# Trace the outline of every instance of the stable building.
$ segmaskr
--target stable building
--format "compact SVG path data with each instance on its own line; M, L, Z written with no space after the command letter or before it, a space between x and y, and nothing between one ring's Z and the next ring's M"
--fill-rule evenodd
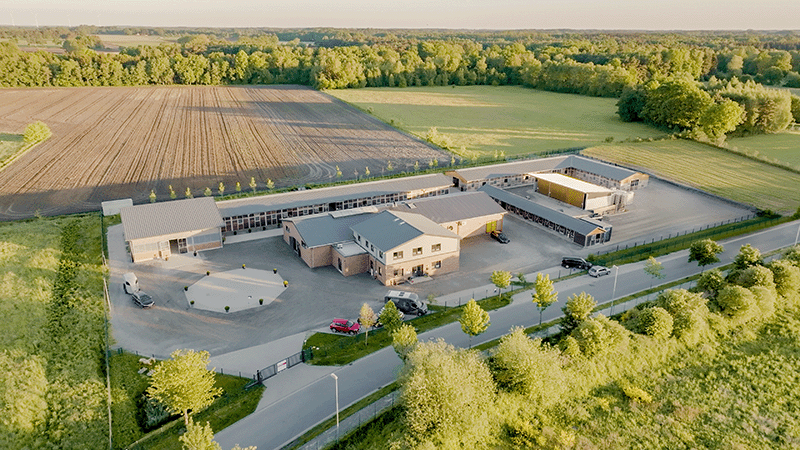
M612 225L586 217L574 217L559 211L546 207L514 194L491 186L484 186L479 190L484 192L496 201L504 209L545 228L549 229L584 247L608 242L611 237Z
M377 280L385 285L395 285L413 277L430 276L459 270L460 243L461 237L421 215L395 211L383 211L351 227L356 243L367 251L369 259L369 272Z
M466 238L476 236L497 230L502 232L503 226L503 221L506 211L487 195L482 192L465 192L404 202L388 209L395 211L419 214L431 220L447 230L452 231L462 238Z
M123 207L120 212L125 238L133 263L160 258L167 260L172 254L189 253L222 247L222 236L221 232L224 222L212 197L199 198Z
M383 205L418 198L447 194L452 184L448 177L441 174L424 175L314 189L304 189L297 191L222 201L217 204L225 223L222 232L229 235L242 230L255 229L280 228L282 221L291 218L369 206Z
M531 174L551 172L557 170L559 164L568 159L566 155L546 158L534 159L484 166L458 169L444 172L447 176L451 177L454 187L462 191L477 190L484 185L488 185L500 188L505 188L532 184L534 180Z
M630 191L647 186L649 179L649 175L618 166L580 156L571 155L557 165L556 170L561 173L591 183L609 188Z

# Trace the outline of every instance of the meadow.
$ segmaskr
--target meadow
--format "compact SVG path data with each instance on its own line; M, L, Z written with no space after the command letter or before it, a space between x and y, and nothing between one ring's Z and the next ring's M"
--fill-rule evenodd
M584 150L583 154L631 167L641 168L657 176L677 181L726 198L762 209L767 209L782 213L793 213L800 205L800 174L706 145L691 141L681 140L665 140L661 141L597 146Z
M103 367L104 327L103 270L101 264L100 218L97 214L81 216L68 216L50 219L46 218L0 225L0 332L0 445L4 448L60 448L64 449L101 448L108 445L108 418L106 380Z
M775 134L756 135L752 136L728 139L726 148L759 158L764 158L769 161L788 166L800 171L800 127L796 130L788 130Z
M14 134L0 133L0 170L10 162L25 145L25 143L22 135Z
M437 127L438 132L450 138L453 151L467 157L493 155L497 151L509 156L532 154L560 149L595 145L611 138L615 141L652 138L665 133L643 124L622 122L616 114L616 99L592 97L543 91L516 86L446 86L442 87L374 88L324 91L329 94L369 112L387 123L424 139L431 127Z

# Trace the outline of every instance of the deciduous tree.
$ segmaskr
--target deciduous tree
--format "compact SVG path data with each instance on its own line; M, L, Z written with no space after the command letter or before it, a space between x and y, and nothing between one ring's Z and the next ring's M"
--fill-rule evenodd
M215 381L215 373L207 369L209 353L205 351L196 352L192 350L176 350L171 355L171 359L159 362L154 368L147 391L148 396L162 402L173 414L182 414L187 428L189 423L189 413L201 411L212 403L214 399L222 393L222 389L214 387Z
M221 446L214 440L214 435L209 423L207 421L205 425L195 424L190 417L186 427L186 432L178 438L182 445L182 450L221 450Z
M392 337L392 344L395 351L402 360L406 360L409 353L413 351L418 342L417 334L413 326L409 324L403 324L391 333Z
M392 333L402 325L403 323L402 319L403 315L397 308L393 301L388 301L382 309L379 316L379 321L387 331L387 332Z
M543 311L556 302L558 298L558 294L554 289L553 283L550 279L548 274L543 276L541 273L538 273L534 286L535 288L532 294L532 301L538 309L540 313L540 319L539 323L541 326Z
M697 261L698 265L702 267L719 261L718 254L724 252L724 247L711 239L704 239L695 242L690 246L688 263L689 262Z
M652 287L652 279L662 279L666 277L663 273L663 265L659 262L652 256L650 256L644 266L644 270L651 278L651 289Z
M512 276L510 271L493 271L490 278L492 282L498 289L498 300L502 293L502 289L507 288L510 284Z
M363 303L362 308L361 306L359 317L359 321L360 325L364 328L365 332L365 345L367 344L368 336L368 332L371 327L376 323L377 317L375 313L371 307L367 303Z
M526 335L522 327L514 327L511 332L502 338L492 358L492 365L494 369L495 377L500 385L510 391L519 393L541 407L547 407L558 401L566 386L564 382L565 375L563 371L560 352L542 343L541 339L532 340Z
M470 299L467 303L459 320L463 332L469 336L471 349L471 338L484 332L490 324L490 318L489 313L483 310L474 299Z
M734 260L734 268L738 270L743 270L751 266L758 265L763 265L763 259L759 250L753 247L749 244L741 246L740 250Z
M582 292L579 294L573 294L567 301L565 305L562 309L564 316L561 321L561 328L564 333L568 334L582 322L586 320L595 308L597 304L591 295Z

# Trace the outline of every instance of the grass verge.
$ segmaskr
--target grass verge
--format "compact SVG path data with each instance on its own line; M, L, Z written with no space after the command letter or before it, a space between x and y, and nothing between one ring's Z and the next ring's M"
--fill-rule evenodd
M350 336L326 333L316 333L307 339L303 349L312 348L313 358L306 363L317 365L345 365L392 344L392 337L385 329L370 330L368 336L362 333L355 336ZM448 308L432 305L432 310L439 310L405 322L414 326L418 333L428 331L458 320L463 310L463 306ZM504 293L500 297L494 296L478 301L479 305L487 312L510 304L511 298L517 290Z
M723 225L656 242L623 249L600 255L590 254L587 259L592 263L606 266L626 264L644 260L651 256L656 257L689 248L695 241L703 239L721 240L775 226L793 220L787 216L778 218L764 217L758 217L745 221Z
M150 432L146 432L142 427L143 417L141 408L143 404L142 399L149 382L147 376L138 373L139 368L146 367L139 362L140 357L131 353L114 354L110 360L111 366L112 392L113 403L112 408L114 431L114 449L177 449L182 448L178 438L184 430L183 419L179 417ZM243 387L253 380L234 376L217 374L215 385L223 389L223 395L204 411L194 415L195 422L202 423L209 422L213 430L217 432L245 417L254 411L262 395L264 387L260 385L246 391Z

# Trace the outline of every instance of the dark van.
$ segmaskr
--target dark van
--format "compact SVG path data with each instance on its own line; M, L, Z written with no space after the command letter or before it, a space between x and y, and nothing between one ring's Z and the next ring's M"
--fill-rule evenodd
M387 302L391 301L395 303L397 309L406 314L412 314L421 316L427 313L428 311L427 305L421 300L419 298L417 294L403 291L389 291L386 295L384 300Z
M566 268L583 270L587 270L592 267L592 264L582 258L578 257L563 257L561 265Z

